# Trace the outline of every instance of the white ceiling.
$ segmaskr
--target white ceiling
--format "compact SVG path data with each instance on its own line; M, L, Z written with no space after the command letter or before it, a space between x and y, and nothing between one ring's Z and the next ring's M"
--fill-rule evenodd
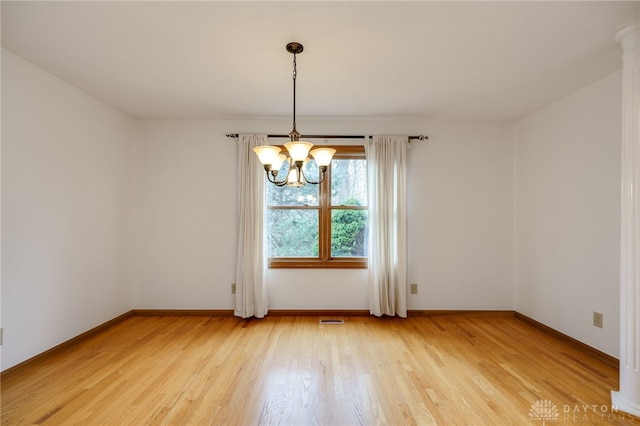
M297 111L299 117L439 117L508 123L620 68L620 48L612 41L617 27L640 16L640 2L585 1L559 2L365 2L269 2L149 1L21 2L1 1L2 46L135 118L229 118L290 116L292 105L292 56L284 48L290 40L304 44L304 52L298 56Z

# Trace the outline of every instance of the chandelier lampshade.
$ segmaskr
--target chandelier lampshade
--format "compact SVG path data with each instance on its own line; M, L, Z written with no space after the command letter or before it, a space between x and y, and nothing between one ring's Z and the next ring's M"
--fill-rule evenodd
M335 154L336 150L332 148L324 147L326 148L317 148L310 151L310 153L313 157L319 167L327 167L330 163L334 154Z
M307 157L310 150L313 146L313 144L309 142L299 141L294 141L283 144L288 151L292 160L295 161L304 161Z
M266 145L267 146L261 146L253 148L253 150L258 156L260 162L264 165L275 165L276 160L281 150L279 147Z

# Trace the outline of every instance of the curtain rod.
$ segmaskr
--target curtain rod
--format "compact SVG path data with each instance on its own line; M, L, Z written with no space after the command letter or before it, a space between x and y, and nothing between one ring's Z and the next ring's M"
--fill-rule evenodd
M300 138L317 139L363 139L367 137L367 136L361 135L301 135ZM408 140L428 140L429 136L419 135L414 136L408 136ZM270 134L266 136L269 138L289 138L289 135L280 135ZM237 133L230 133L225 136L231 138L238 138L239 134ZM373 136L368 136L370 138Z

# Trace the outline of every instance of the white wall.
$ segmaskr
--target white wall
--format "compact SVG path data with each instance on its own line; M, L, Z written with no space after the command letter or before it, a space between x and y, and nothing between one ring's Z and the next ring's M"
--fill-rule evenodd
M621 73L616 72L518 121L514 127L515 209L515 310L613 356L618 356L619 326L619 253L621 102ZM604 326L601 330L592 325L592 311L604 313Z
M409 296L409 309L417 309L492 310L513 308L513 255L513 228L512 213L513 191L512 160L512 136L511 125L492 125L432 122L426 126L431 139L426 144L419 144L412 150L409 195L410 262L409 267L409 280L419 284L419 295Z
M131 119L9 52L2 49L2 324L4 335L1 366L3 370L10 367L130 310L132 306L131 290L132 234L136 122Z
M137 283L134 290L134 307L140 309L230 309L232 305L231 284L234 280L236 251L236 209L235 144L224 137L225 130L214 121L162 121L146 122L142 121L139 130L137 169L138 193L136 226L137 232Z
M513 300L512 285L512 137L510 125L481 125L420 120L340 119L324 120L300 119L297 127L305 133L326 134L429 134L430 141L414 143L410 152L409 191L409 280L419 284L419 294L409 296L409 309L511 309ZM137 280L134 303L135 308L212 309L233 309L230 285L234 281L236 252L236 230L235 141L224 136L230 132L288 133L291 123L287 120L164 121L140 122L137 166L139 190L137 213L138 244L137 255ZM270 309L368 309L367 270L270 270Z

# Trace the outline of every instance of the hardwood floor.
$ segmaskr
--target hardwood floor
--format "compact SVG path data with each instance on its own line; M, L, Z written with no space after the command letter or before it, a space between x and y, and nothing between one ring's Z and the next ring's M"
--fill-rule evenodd
M543 424L543 419L552 424L639 424L640 420L610 410L610 391L618 386L617 370L509 315L464 314L400 319L365 317L345 317L345 325L319 325L319 317L273 317L246 321L231 317L141 317L130 318L72 348L2 378L2 424L102 424L125 425L169 424L182 425L242 425L265 424L309 425L404 424L472 425Z

